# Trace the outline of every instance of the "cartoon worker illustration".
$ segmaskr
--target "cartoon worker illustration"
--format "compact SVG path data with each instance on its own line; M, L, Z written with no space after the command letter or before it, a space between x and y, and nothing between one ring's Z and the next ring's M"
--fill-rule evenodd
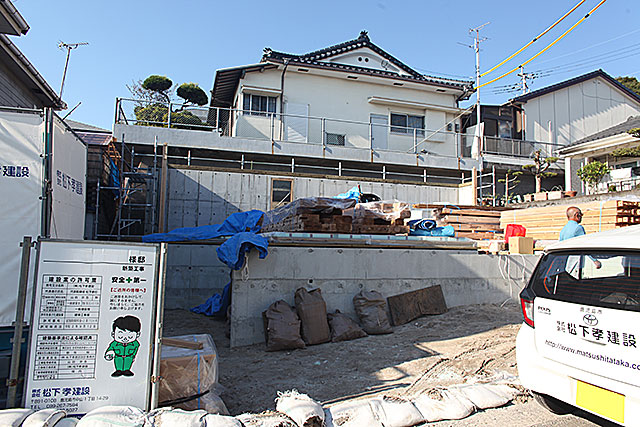
M134 316L128 315L119 317L113 321L111 336L112 334L113 339L106 351L104 357L108 361L114 360L115 370L111 375L112 377L127 376L129 377L135 375L130 369L136 357L140 344L136 339L140 336L141 324L140 320Z

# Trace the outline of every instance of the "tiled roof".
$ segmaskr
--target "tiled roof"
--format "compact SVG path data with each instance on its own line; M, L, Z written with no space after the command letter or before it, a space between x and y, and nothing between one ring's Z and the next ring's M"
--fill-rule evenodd
M639 103L640 103L640 96L636 93L620 83L614 78L601 69L600 69L575 77L553 85L551 85L511 99L509 102L514 103L525 102L531 99L580 83L593 78L600 77L608 81Z
M351 40L322 49L299 55L275 51L266 47L261 62L269 62L273 61L282 63L286 60L301 65L337 70L361 74L366 74L427 83L464 90L471 89L473 82L469 81L443 78L421 74L385 51L376 45L372 43L366 31L362 31L357 39ZM328 62L324 59L364 47L369 48L399 68L406 72L409 76L387 71L375 69Z

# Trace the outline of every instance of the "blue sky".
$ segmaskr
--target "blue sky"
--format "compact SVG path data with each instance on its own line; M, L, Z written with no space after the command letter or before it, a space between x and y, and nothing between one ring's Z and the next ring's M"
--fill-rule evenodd
M26 36L12 38L55 90L59 90L66 54L57 47L59 41L90 43L72 52L63 98L71 108L83 102L69 118L110 129L113 121L115 98L131 96L125 85L152 74L168 75L175 83L197 82L207 93L211 90L216 69L258 62L265 47L292 53L303 53L355 38L366 28L372 41L410 66L426 74L460 78L473 77L475 62L473 50L460 44L472 44L468 29L489 22L482 31L481 70L488 69L529 41L572 7L579 0L539 0L528 2L500 0L470 1L365 0L285 1L195 1L78 1L13 0L15 5L32 28ZM544 71L529 87L535 89L600 68L614 76L633 75L640 78L640 3L636 0L608 0L590 17L565 38L525 68L525 72ZM506 66L486 77L496 76L531 57L586 14L599 1L588 0L561 24ZM503 86L517 82L518 77L510 76L486 87L482 94L482 103L501 103L516 94L504 92Z

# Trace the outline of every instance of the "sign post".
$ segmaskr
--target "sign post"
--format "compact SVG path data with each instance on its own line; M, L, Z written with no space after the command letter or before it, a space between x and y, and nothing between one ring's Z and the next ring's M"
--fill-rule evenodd
M25 407L35 409L55 408L64 410L69 414L83 414L97 407L108 405L129 405L149 410L151 406L151 385L158 361L154 359L160 339L162 307L158 306L163 294L163 278L159 267L164 264L165 251L161 251L159 245L134 243L48 240L42 240L39 244L35 279L34 298L25 391Z

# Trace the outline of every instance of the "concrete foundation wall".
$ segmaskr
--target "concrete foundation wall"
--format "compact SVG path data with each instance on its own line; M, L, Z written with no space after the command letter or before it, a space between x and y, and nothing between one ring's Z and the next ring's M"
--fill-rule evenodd
M232 213L254 209L265 211L270 210L271 183L274 178L293 179L293 199L318 196L334 196L360 184L363 192L377 194L386 200L394 199L415 203L430 203L437 202L458 203L458 187L453 187L403 184L299 177L281 177L273 175L171 168L169 172L167 219L167 230L222 223ZM229 269L217 259L214 245L171 245L168 255L166 289L166 307L171 308L189 308L202 303L215 292L220 292L229 279Z
M241 346L264 342L263 324L261 314L272 303L281 299L293 305L295 290L300 287L321 288L329 313L338 310L355 318L352 299L361 289L377 290L387 297L435 285L441 285L448 307L485 303L500 303L511 297L517 299L521 289L529 278L538 259L537 255L496 256L488 255L479 255L474 251L406 249L280 247L271 247L267 258L261 261L254 250L248 255L245 272L233 272L231 330L231 347Z

